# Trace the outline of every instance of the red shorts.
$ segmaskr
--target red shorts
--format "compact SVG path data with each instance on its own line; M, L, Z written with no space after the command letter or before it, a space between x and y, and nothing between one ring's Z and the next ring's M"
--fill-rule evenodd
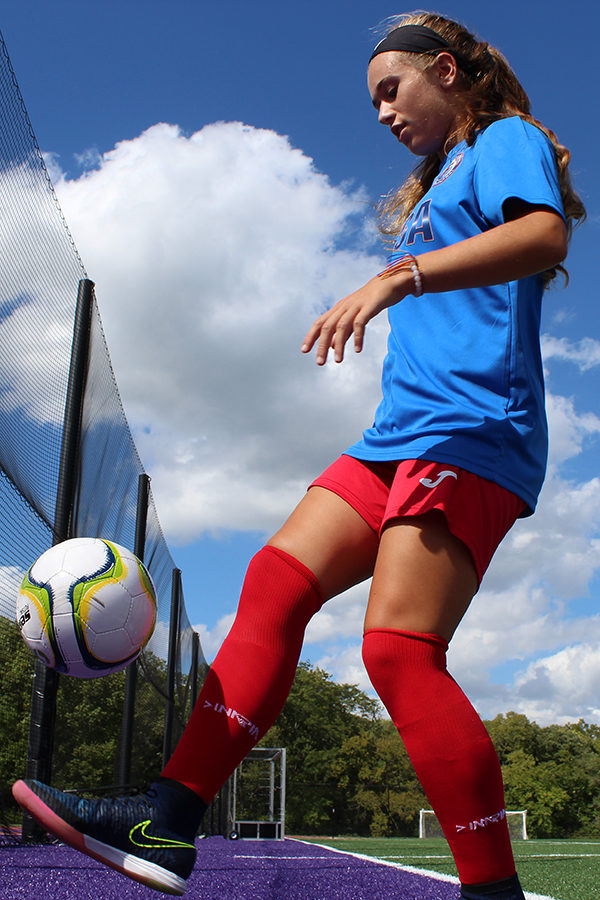
M355 509L373 530L380 535L386 523L397 517L420 515L435 509L442 511L445 516L449 530L466 545L472 556L479 580L481 580L500 542L526 506L523 500L495 483L455 466L421 460L378 462L364 461L344 454L311 484L333 491Z

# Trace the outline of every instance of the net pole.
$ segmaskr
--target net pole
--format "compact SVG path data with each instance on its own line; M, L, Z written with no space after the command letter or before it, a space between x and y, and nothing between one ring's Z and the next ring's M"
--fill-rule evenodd
M269 817L270 821L274 821L275 815L275 755L269 761Z
M199 653L199 636L197 632L193 630L192 639L192 655L191 672L190 676L191 680L191 690L190 711L190 715L195 707L198 693L198 675Z
M280 799L280 817L281 829L280 836L282 840L285 838L285 819L286 797L286 748L281 748L281 776Z
M91 326L95 284L87 278L79 281L63 427L63 431L53 533L53 545L68 539L71 535L77 485L81 427L85 389L89 364ZM59 677L56 671L45 666L40 660L35 663L32 693L26 777L43 781L47 783L51 782L57 694ZM31 839L42 833L31 817L25 814L23 818L23 839Z
M94 283L88 279L82 279L79 283L65 411L54 525L54 544L64 541L71 535L71 528L75 504L76 489L79 472L79 456L84 396L89 364L91 327L94 293Z
M131 774L131 762L133 738L137 680L137 661L135 660L126 668L126 674L121 731L118 783L122 787L129 785ZM143 472L138 479L138 487L136 520L134 544L134 553L139 560L144 562L148 508L150 484L150 477Z
M167 682L166 687L167 699L165 713L165 720L163 740L163 767L165 766L171 755L175 700L175 679L177 659L177 649L179 632L181 597L181 569L174 568L172 575L172 584L167 671Z

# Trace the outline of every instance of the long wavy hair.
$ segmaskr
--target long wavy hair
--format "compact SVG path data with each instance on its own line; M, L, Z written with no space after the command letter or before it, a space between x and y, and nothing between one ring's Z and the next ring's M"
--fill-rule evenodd
M458 85L459 97L464 104L464 115L456 129L447 139L446 150L463 140L471 145L479 131L498 119L514 116L518 116L541 130L552 143L556 157L560 190L567 224L567 232L570 239L573 226L585 218L585 207L572 186L568 168L571 155L568 149L560 143L554 133L531 115L529 98L504 56L487 42L481 41L460 24L437 14L422 12L415 12L386 19L387 33L401 25L416 24L429 27L446 39L458 65L460 77ZM439 171L441 162L436 154L428 156L416 167L399 188L383 198L378 208L380 229L385 238L390 240L400 232L411 211L428 190ZM434 64L437 53L398 52L404 62L424 72ZM566 277L566 271L561 265L542 273L547 284L560 270Z

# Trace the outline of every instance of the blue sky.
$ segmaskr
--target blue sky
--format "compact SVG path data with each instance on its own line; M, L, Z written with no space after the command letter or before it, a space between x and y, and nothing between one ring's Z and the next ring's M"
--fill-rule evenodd
M305 485L372 421L386 330L384 321L372 323L362 357L320 370L297 349L314 314L372 275L384 258L371 216L375 200L402 180L415 161L377 123L365 86L365 63L376 39L371 29L387 16L404 10L380 2L210 3L155 0L93 3L21 0L3 6L0 24L26 105L71 230L97 293L116 376L172 553L182 570L189 617L199 627L207 657L212 658L229 625L248 559L302 495ZM536 517L519 524L502 547L450 651L451 668L485 716L515 708L540 721L600 720L597 686L600 675L600 481L597 476L600 423L600 322L597 312L599 209L597 90L598 62L583 40L600 26L598 7L578 0L568 4L508 1L500 5L455 0L436 9L465 22L506 54L531 96L533 111L573 151L572 176L588 208L588 221L575 235L568 263L571 285L546 294L543 329L552 440L549 476ZM358 651L366 591L364 585L331 603L310 627L303 655L342 679L368 687Z

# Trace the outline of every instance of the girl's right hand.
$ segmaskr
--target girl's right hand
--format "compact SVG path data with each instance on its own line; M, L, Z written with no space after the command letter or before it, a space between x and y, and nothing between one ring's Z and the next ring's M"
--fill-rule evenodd
M306 336L302 345L302 352L307 353L317 344L316 361L317 365L325 365L330 348L334 351L334 358L337 363L343 362L345 346L352 334L354 349L358 354L363 348L365 328L368 322L384 309L402 300L414 287L412 272L402 271L391 277L382 279L376 276L356 291L336 303L332 308L316 319Z

